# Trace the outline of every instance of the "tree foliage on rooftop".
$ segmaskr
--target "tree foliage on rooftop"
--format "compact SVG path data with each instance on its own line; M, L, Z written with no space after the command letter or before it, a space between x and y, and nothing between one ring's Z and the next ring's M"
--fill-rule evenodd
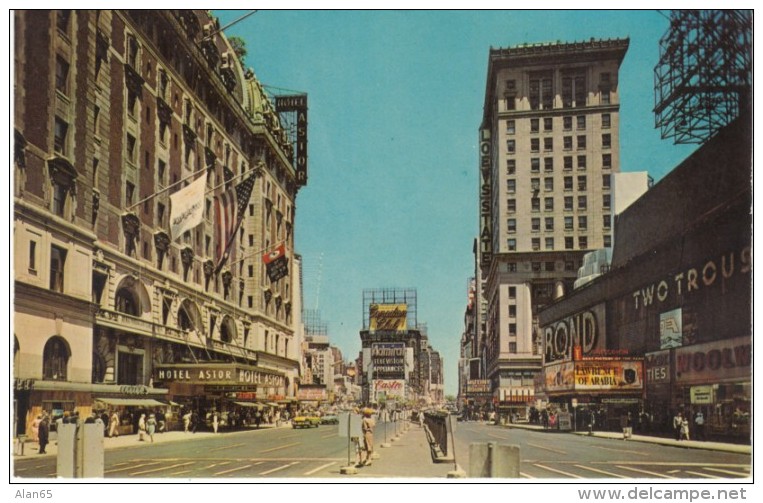
M232 36L227 39L243 67L245 60L247 54L246 43L244 39L240 37L236 36Z

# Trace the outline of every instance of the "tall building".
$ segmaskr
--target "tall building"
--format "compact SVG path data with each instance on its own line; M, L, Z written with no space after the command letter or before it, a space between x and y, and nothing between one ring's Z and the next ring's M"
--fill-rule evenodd
M503 414L515 411L523 415L527 405L534 402L534 380L542 364L541 338L537 320L538 309L571 288L585 252L612 245L612 175L619 171L619 112L618 71L628 47L629 39L591 40L587 42L532 44L490 50L483 116L480 133L480 232L478 256L480 268L478 295L486 304L486 323L481 342L484 346L483 378L489 380L493 402Z
M301 306L299 276L294 269L294 212L297 192L306 182L306 167L294 160L305 140L288 129L282 118L297 111L306 121L306 95L271 98L250 69L244 68L214 17L204 10L125 11L111 10L20 10L14 12L14 253L14 415L16 433L24 433L33 417L44 411L55 417L75 410L84 415L108 407L124 412L124 431L131 431L127 413L152 407L200 409L246 407L257 401L288 401L300 380L299 343L294 339ZM181 232L180 199L198 181L202 195L190 199L189 214L199 214L201 223ZM242 224L225 226L223 219Z

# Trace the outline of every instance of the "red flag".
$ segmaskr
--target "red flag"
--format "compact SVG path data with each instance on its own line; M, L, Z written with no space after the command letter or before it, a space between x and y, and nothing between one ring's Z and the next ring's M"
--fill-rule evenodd
M251 195L255 179L254 173L234 188L228 189L215 198L215 221L216 235L215 249L218 262L215 272L219 272L227 260L230 252L230 248L235 239L236 234L244 217L246 208Z
M263 262L266 266L266 272L271 282L277 281L288 274L288 261L286 257L286 253L285 244L283 243L274 250L270 252L267 252L262 256Z

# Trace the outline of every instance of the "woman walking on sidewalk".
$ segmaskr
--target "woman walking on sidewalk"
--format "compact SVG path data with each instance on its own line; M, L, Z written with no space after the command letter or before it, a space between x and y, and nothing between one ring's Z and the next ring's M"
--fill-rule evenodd
M154 435L156 428L156 423L157 425L156 419L154 414L151 414L146 422L146 426L148 435L151 440L152 444L154 441Z

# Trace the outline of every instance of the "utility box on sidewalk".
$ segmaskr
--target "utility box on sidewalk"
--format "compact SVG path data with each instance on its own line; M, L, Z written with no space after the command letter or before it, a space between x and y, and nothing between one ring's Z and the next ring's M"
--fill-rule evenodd
M103 426L99 424L60 424L57 430L58 445L57 450L57 476L61 478L103 478L104 468Z
M518 445L500 444L493 442L487 443L473 443L470 445L469 458L469 467L468 476L472 478L519 478L520 454L520 449Z

